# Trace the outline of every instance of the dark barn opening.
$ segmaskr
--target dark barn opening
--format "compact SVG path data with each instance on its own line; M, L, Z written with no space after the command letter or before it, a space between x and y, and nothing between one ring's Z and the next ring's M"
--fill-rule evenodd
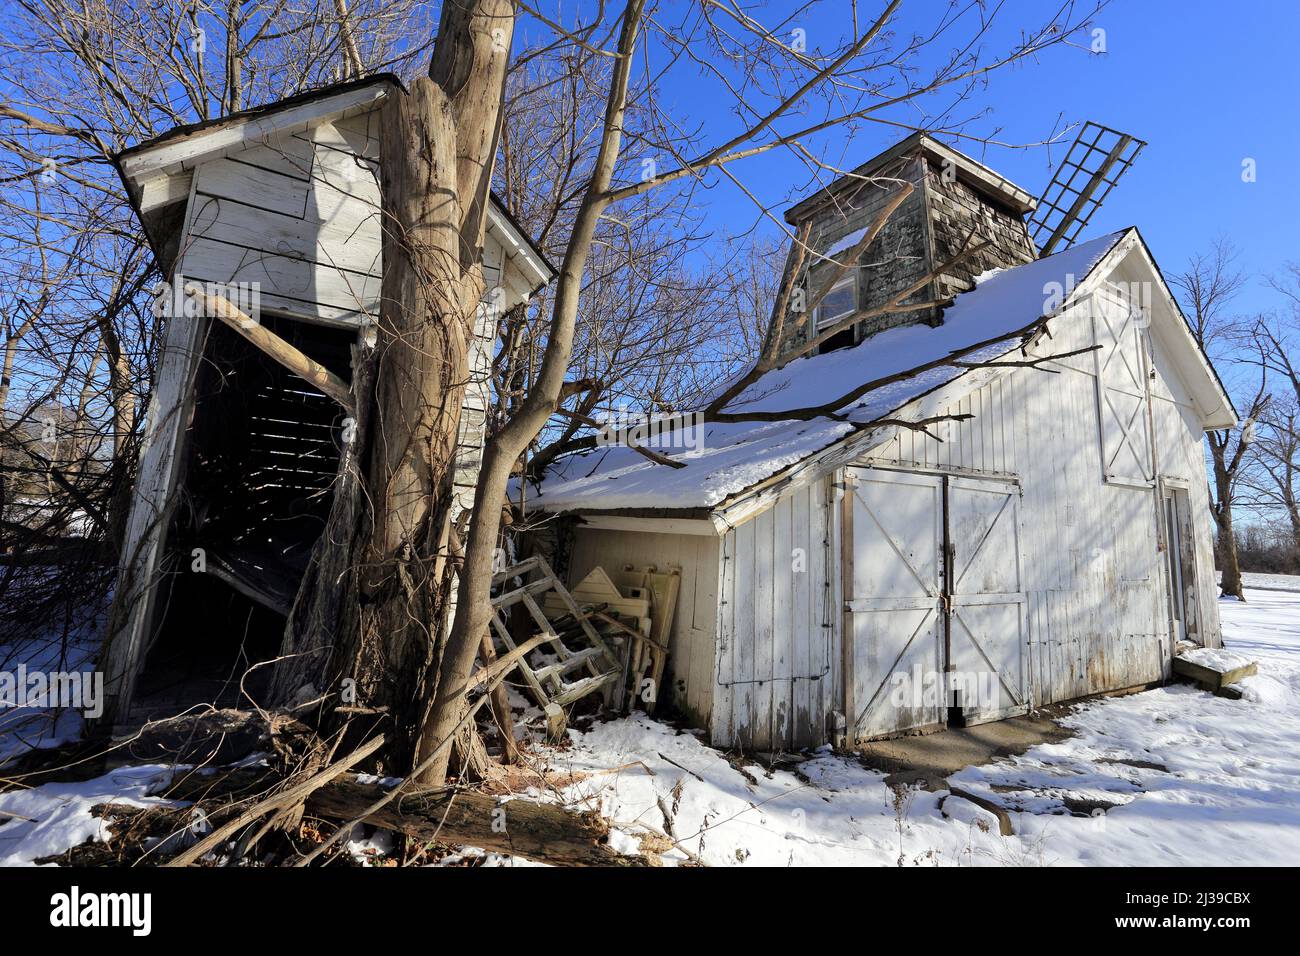
M345 412L337 403L269 358L232 329L213 322L195 387L195 407L188 431L179 503L168 534L165 573L154 614L154 636L140 680L139 705L151 709L203 701L229 705L239 704L241 678L251 665L277 656L285 620L311 552L328 516L339 461ZM266 317L266 327L347 381L355 332ZM270 668L259 668L246 679L243 691L257 701L270 678Z

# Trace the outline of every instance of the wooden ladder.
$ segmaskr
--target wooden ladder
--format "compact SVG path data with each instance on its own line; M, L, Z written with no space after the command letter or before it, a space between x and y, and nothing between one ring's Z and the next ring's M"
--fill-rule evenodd
M517 604L522 604L539 632L549 639L541 646L553 650L556 662L535 667L525 654L518 665L530 694L545 712L550 704L563 708L597 691L604 692L611 707L619 710L623 705L625 663L606 642L591 621L591 615L584 613L544 559L534 555L493 575L493 589L516 580L525 580L524 584L505 591L492 600L492 630L508 652L517 646L506 624L505 614ZM540 600L550 590L558 595L569 613L552 621L543 612ZM576 650L566 645L565 640L587 645ZM585 671L585 676L573 681L573 675ZM529 574L536 574L535 580L527 581Z

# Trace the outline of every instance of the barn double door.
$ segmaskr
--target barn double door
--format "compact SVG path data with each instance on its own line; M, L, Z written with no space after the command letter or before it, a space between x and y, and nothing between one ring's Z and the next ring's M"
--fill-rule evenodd
M864 740L942 726L950 722L979 723L1027 710L1028 637L1020 570L1017 487L1004 482L874 469L849 468L846 514L852 545L846 609L846 713L852 738Z

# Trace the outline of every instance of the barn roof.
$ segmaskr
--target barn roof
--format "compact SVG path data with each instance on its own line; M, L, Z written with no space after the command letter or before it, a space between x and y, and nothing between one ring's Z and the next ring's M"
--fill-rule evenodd
M975 388L976 376L951 361L988 362L1011 352L1051 314L1056 314L1077 298L1100 263L1121 245L1141 244L1135 228L1106 235L1048 257L982 277L974 290L958 296L937 327L914 325L886 330L853 347L798 359L763 376L727 405L726 412L762 412L779 420L706 425L695 449L674 448L664 442L645 441L688 466L677 469L654 463L626 446L612 446L565 458L553 465L538 489L530 489L529 507L550 512L705 513L853 438L857 455L890 438L893 427L863 431L862 424L890 417L906 418L905 407L965 376ZM843 421L824 416L804 420L779 417L782 412L829 403L858 387L864 393L837 411ZM1049 303L1047 290L1054 283L1070 295ZM1214 377L1207 361L1204 375Z

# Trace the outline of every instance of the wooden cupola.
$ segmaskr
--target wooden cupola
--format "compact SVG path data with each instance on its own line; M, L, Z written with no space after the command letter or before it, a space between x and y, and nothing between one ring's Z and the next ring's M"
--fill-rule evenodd
M802 287L811 298L851 252L905 182L913 188L851 268L843 273L813 313L805 317L793 316L785 323L786 349L794 347L853 314L879 308L932 273L937 276L903 298L902 304L942 302L972 287L972 278L992 268L1005 268L1033 261L1037 255L1023 218L1036 207L1032 195L980 163L922 133L915 133L790 208L784 216L796 233L807 227L810 252L804 256ZM919 322L938 323L943 308L927 304L916 309L870 315L823 346L821 350L855 344L885 329ZM964 244L985 246L953 263Z

